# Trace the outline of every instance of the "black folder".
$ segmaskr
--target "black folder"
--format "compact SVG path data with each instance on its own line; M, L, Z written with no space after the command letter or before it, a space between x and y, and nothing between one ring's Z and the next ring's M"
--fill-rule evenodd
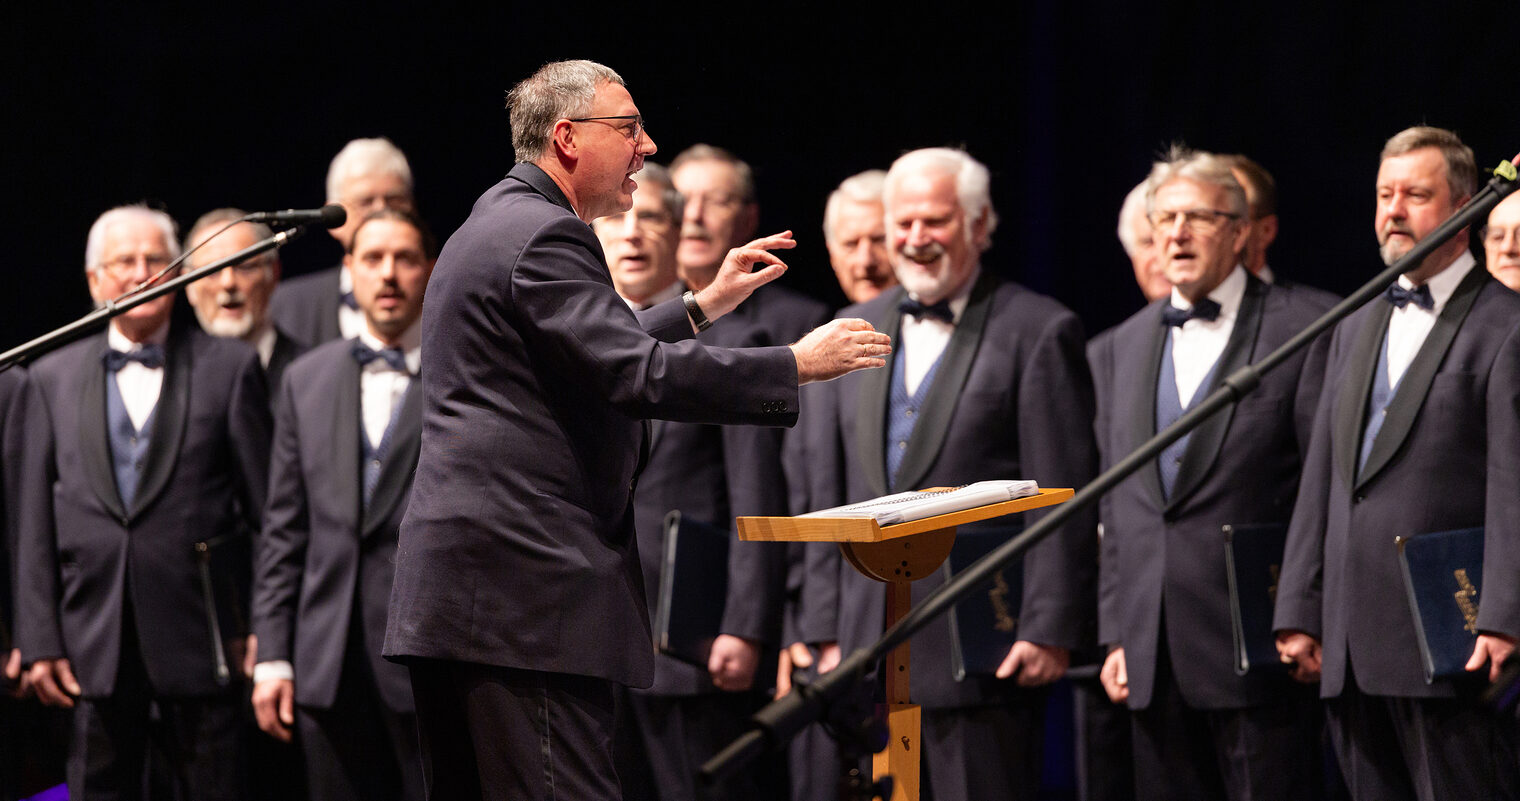
M1466 675L1465 665L1472 653L1477 637L1477 620L1483 564L1484 531L1482 527L1398 537L1395 540L1417 637L1426 683L1432 683L1437 679Z
M219 685L228 686L241 666L229 658L227 643L241 641L249 632L248 600L251 596L252 555L251 538L243 526L237 530L195 543L194 547L216 680ZM241 657L241 646L237 645L232 657Z
M728 530L683 515L676 509L667 514L664 523L665 534L654 627L657 648L660 652L677 659L706 669L712 643L719 633L726 601L730 534Z
M1287 533L1286 523L1227 525L1222 526L1234 646L1234 669L1238 676L1254 670L1285 670L1276 649L1273 620L1276 593Z
M998 571L992 580L956 604L949 618L951 637L951 666L956 681L964 681L968 675L990 677L994 675L1017 639L1018 622L1023 590L1022 559ZM971 565L1019 532L1022 528L1005 526L961 527L949 557L941 568L948 579Z

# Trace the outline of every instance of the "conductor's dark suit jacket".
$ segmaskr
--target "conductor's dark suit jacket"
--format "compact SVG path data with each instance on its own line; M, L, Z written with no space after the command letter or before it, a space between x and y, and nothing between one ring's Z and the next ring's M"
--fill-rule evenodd
M1107 494L1103 502L1104 536L1100 572L1100 643L1124 647L1132 709L1145 709L1151 702L1163 616L1171 663L1184 699L1193 709L1237 708L1262 703L1289 689L1286 674L1255 671L1244 677L1236 676L1222 525L1287 522L1291 515L1323 379L1328 336L1324 336L1264 377L1261 385L1233 408L1217 413L1191 436L1170 498L1163 498L1158 465L1152 462ZM1160 321L1167 297L1149 305L1092 344L1090 358L1098 401L1096 429L1105 470L1156 434L1156 390L1169 328ZM1326 301L1249 277L1230 337L1201 399L1238 368L1260 360L1327 310Z
M256 351L241 341L207 335L194 325L173 325L167 341L165 371L150 442L134 504L125 507L115 486L106 421L106 373L101 356L108 348L104 333L67 346L37 362L29 373L21 518L18 640L25 660L68 657L86 696L101 697L112 693L119 663L124 603L129 597L147 676L156 693L172 696L206 695L220 691L196 544L232 534L211 564L222 634L227 639L246 628L247 576L247 532L257 531L266 493L270 421L263 375Z
M19 482L22 470L21 460L24 426L25 370L17 366L0 373L0 454L4 455L0 468L0 537L0 653L8 658L13 642L15 604L14 600L17 536Z
M653 678L653 648L634 531L632 493L648 448L646 418L733 424L792 425L797 411L796 359L783 347L724 351L696 342L679 299L634 316L613 289L599 242L546 173L532 165L520 165L478 200L469 218L446 244L431 279L423 316L424 408L421 452L410 505L402 526L385 653L597 677L645 688Z
M896 491L966 484L985 479L1034 479L1043 487L1081 487L1093 477L1097 458L1092 433L1093 394L1083 350L1085 338L1076 316L1053 300L999 279L984 268L943 356L921 416L909 440L895 486ZM892 370L888 369L852 374L823 386L830 396L821 402L818 447L810 449L813 502L821 507L864 500L888 493L885 460L885 420ZM1096 511L1083 511L1027 554L1023 563L1024 588L1018 619L1018 639L1073 649L1091 641L1096 579ZM952 675L949 620L941 617L913 638L911 692L914 702L933 709L978 705L1015 690L1014 682L973 675L958 683ZM884 626L885 584L866 578L844 562L839 572L838 641L846 654L879 638ZM867 302L841 310L840 317L862 317L897 341L904 289L894 288ZM990 525L1010 537L1021 525L1016 518L959 527L962 536ZM942 572L912 583L914 603L943 583Z
M396 712L411 712L414 707L406 668L380 658L393 579L396 542L420 445L421 382L414 378L403 396L370 505L362 508L362 437L360 371L348 341L333 340L296 359L281 390L271 456L270 495L256 565L254 629L259 636L259 661L284 660L294 664L296 702L308 707L331 708L336 698L351 627L360 626L365 652L382 699Z
M1412 697L1453 696L1451 682L1424 683L1411 610L1405 599L1394 537L1478 526L1486 527L1478 630L1520 636L1520 443L1520 297L1494 281L1479 264L1460 283L1401 380L1363 471L1356 471L1372 379L1392 306L1376 299L1336 326L1331 344L1325 384L1292 523L1276 602L1275 628L1305 631L1323 641L1322 697L1336 697L1344 690L1350 661L1358 688L1367 694Z

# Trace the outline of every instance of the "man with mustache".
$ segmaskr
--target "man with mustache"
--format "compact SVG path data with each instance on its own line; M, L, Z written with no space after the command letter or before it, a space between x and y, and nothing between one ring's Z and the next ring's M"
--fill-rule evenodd
M1487 269L1498 280L1512 290L1520 291L1520 195L1512 194L1491 210L1483 235Z
M620 75L593 61L547 63L508 94L516 167L477 201L471 215L446 244L430 281L421 339L429 361L423 380L423 438L410 503L401 528L385 655L409 664L429 798L615 798L621 796L612 750L616 685L648 687L654 678L652 639L634 528L633 495L649 450L648 418L720 424L785 425L795 423L797 386L884 364L890 341L861 320L835 321L789 346L734 349L710 347L692 338L787 268L765 249L790 247L789 235L770 236L730 253L709 285L635 314L616 293L590 221L632 208L636 173L657 149Z
M298 731L313 800L422 799L423 785L412 694L406 668L381 658L400 522L405 511L418 452L421 422L420 321L427 282L436 256L436 244L423 222L410 212L382 208L358 220L344 263L366 324L356 340L327 341L295 361L280 392L271 462L271 490L256 568L254 626L261 642L252 700L259 727L284 743Z
M1370 302L1335 327L1325 380L1278 585L1275 621L1278 649L1298 680L1320 682L1334 747L1354 799L1507 798L1517 785L1513 721L1499 721L1481 706L1478 695L1512 653L1520 627L1520 530L1520 298L1477 266L1462 231L1410 268L1381 298ZM1413 616L1404 594L1394 537L1484 526L1481 602L1474 623L1478 636L1464 677L1425 679ZM1477 171L1472 151L1450 130L1420 126L1400 132L1385 143L1377 176L1374 227L1384 262L1392 264L1426 237L1477 190Z
M710 567L727 572L727 596L709 599L724 608L720 631L702 667L657 653L652 687L627 691L632 740L623 787L626 799L768 798L764 784L776 774L766 762L718 788L698 788L694 770L743 731L748 717L766 701L764 675L756 675L763 651L773 654L778 644L786 551L784 543L739 542L731 535L729 564ZM667 545L663 521L668 512L678 509L685 518L729 529L736 515L787 515L786 485L780 481L780 429L751 426L724 426L657 420L652 421L649 455L633 499L640 560L651 613L655 607ZM639 185L630 211L597 219L592 226L603 246L615 290L637 311L680 296L687 289L678 277L675 255L683 204L664 167L648 161L634 177ZM697 337L700 342L727 347L750 347L766 344L765 335L736 315L728 315ZM648 772L658 792L629 782L628 774Z
M272 399L276 396L285 367L306 348L280 328L269 316L270 298L279 281L281 267L278 252L271 250L188 285L186 295L203 329L212 335L237 338L252 345L258 352ZM217 235L218 230L247 215L235 207L209 211L197 220L185 238L187 248L193 251L186 261L187 272L236 253L272 235L268 226L260 223L238 223Z
M991 205L989 170L963 151L933 147L904 154L888 171L884 193L889 251L899 286L840 313L869 320L880 331L893 333L897 347L890 370L851 376L820 386L816 418L808 422L811 499L820 506L855 502L897 491L961 485L984 479L1033 479L1049 487L1083 486L1094 474L1096 456L1092 431L1093 391L1083 355L1084 336L1076 316L1056 302L998 277L983 259L998 219ZM1089 640L1093 615L1096 513L1084 510L1005 572L1019 608L1016 640L1000 663L957 679L952 668L950 620L936 619L911 642L911 695L923 711L922 782L937 801L1035 796L1039 788L1040 735L1046 694L1039 689L1064 675L1071 650ZM883 633L885 587L842 564L838 569L837 638L844 654L867 645ZM956 549L1005 540L1021 530L1022 520L1015 518L959 527ZM944 583L942 571L912 584L915 603ZM808 615L834 615L835 610L810 606ZM980 639L991 634L968 631L963 636Z
M1109 648L1099 677L1111 701L1129 705L1135 792L1139 798L1313 799L1323 794L1318 773L1318 704L1312 694L1271 669L1236 675L1223 525L1288 522L1322 381L1327 337L1272 372L1235 409L1215 416L1104 497L1098 641ZM1211 392L1228 375L1274 350L1329 308L1316 296L1260 282L1243 267L1251 232L1245 192L1222 157L1177 148L1155 165L1144 187L1157 256L1172 290L1103 336L1088 352L1099 402L1095 425L1104 468L1117 463Z

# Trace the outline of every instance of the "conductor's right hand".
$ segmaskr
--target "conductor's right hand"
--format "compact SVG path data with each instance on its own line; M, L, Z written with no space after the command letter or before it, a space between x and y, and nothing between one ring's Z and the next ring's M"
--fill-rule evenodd
M57 659L38 659L28 669L28 679L36 695L44 704L66 708L72 708L75 704L74 699L82 693L82 689L72 672L69 660L65 658Z
M292 738L291 728L294 724L293 703L293 682L288 679L267 679L256 684L252 694L252 701L258 726L265 732L283 742L290 742Z
M875 331L869 322L856 318L844 318L834 320L815 329L790 347L796 357L799 385L820 381L827 381L861 369L884 367L891 352L891 340L887 335Z

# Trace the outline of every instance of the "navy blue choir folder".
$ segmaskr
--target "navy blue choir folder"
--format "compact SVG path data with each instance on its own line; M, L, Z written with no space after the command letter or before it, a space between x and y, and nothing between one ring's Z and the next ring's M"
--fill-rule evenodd
M967 675L993 677L1017 639L1017 626L1023 591L1022 560L1000 570L989 583L982 586L955 605L949 618L951 635L951 656L952 670L957 681L964 681ZM947 579L965 569L1019 532L1022 528L1005 526L989 527L961 527L949 557L942 567Z
M665 536L654 627L657 647L661 653L706 669L711 645L719 633L726 601L730 532L672 510L664 520Z
M1417 636L1426 683L1433 683L1437 679L1466 675L1465 666L1475 647L1483 561L1483 531L1482 527L1399 537L1395 540Z
M1285 523L1264 524L1226 525L1222 526L1233 635L1235 672L1242 676L1253 670L1283 670L1276 648L1272 622L1279 575L1288 531Z

